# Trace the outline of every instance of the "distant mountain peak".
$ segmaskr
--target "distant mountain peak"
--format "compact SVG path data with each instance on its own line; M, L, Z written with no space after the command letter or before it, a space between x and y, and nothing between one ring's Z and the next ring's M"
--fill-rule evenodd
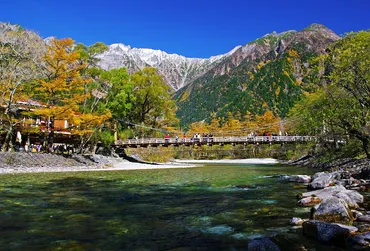
M0 22L0 34L7 31L23 29L20 25L15 25L8 22Z
M286 41L292 39L292 37L307 31L312 32L318 32L323 33L323 36L334 40L340 37L323 25L319 24L313 24L301 31L290 30L278 33L274 31L265 35L262 37L243 46L237 46L228 52L208 58L189 58L176 54L170 54L163 51L146 48L136 48L121 43L117 43L110 45L108 50L99 56L100 59L99 66L104 69L108 69L126 67L129 72L134 72L149 66L157 68L159 73L163 76L166 82L176 91L191 83L213 68L227 58L231 58L232 63L235 67L245 58L251 55L253 59L259 52L255 54L258 50L263 50L265 54L272 50L278 52L283 50L286 45ZM216 74L225 74L231 69L227 67L218 70Z
M124 67L128 68L128 72L134 72L148 66L155 67L163 75L166 82L176 91L186 85L205 73L218 62L231 55L242 46L237 46L227 53L207 58L188 58L184 56L176 54L170 54L160 50L145 48L137 48L122 44L123 43L116 43L110 45L107 51L98 56L100 60L98 65L104 69L108 69Z
M312 23L314 24L311 24L307 27L304 29L328 29L325 25L316 23Z

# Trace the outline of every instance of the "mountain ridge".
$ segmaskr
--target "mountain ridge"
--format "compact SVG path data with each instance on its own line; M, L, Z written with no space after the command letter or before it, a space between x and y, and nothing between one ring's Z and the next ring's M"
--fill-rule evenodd
M184 56L176 54L169 54L161 50L156 50L145 48L131 48L131 46L120 43L116 43L109 46L108 50L97 56L100 60L98 64L101 68L107 70L115 68L126 67L131 73L142 69L149 66L157 68L159 72L163 76L165 80L175 91L191 82L211 68L212 65L229 56L242 46L237 46L230 51L226 53L210 57L211 58L188 58Z
M99 65L102 68L107 70L115 68L126 67L131 73L142 69L149 66L157 68L158 72L163 76L165 81L170 85L175 92L190 84L227 58L236 54L233 58L233 64L238 65L252 50L253 44L261 44L267 38L274 38L282 40L285 38L300 32L316 30L326 30L328 34L332 33L331 36L337 35L325 26L320 24L312 24L301 31L289 30L278 33L274 32L266 34L262 37L243 45L238 45L228 52L207 58L189 58L175 53L171 54L165 52L165 51L146 48L137 48L119 43L111 44L106 52L98 56L100 60ZM224 70L220 70L221 73L227 71L226 67Z
M193 122L205 120L209 120L214 112L219 117L226 117L229 112L238 115L241 120L246 113L255 114L262 114L267 110L271 110L276 116L285 117L291 108L301 97L303 89L300 85L303 78L303 72L302 65L307 65L310 58L323 54L330 44L341 38L323 24L312 24L300 31L291 30L278 33L272 32L245 44L237 46L228 52L208 58L189 58L176 54L169 54L163 51L146 48L137 48L119 43L109 45L108 50L99 55L99 66L106 70L116 68L126 67L131 74L148 66L157 68L158 73L163 76L165 82L171 86L174 92L174 97L178 106L177 114L183 127ZM20 26L0 22L0 33L10 29L20 29ZM44 43L47 44L48 38L44 38Z
M328 46L341 38L331 30L323 25L313 24L303 30L268 34L243 46L213 67L205 74L177 91L175 97L179 108L177 112L183 127L193 122L207 120L209 121L213 113L218 117L227 117L229 111L243 119L246 114L262 114L268 110L272 111L276 116L285 117L293 105L300 100L303 90L301 84L303 77L302 65L307 65L309 59L324 53Z

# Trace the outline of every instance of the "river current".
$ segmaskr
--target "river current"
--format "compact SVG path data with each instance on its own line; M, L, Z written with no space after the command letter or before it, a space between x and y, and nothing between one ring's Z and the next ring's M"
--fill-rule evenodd
M309 209L297 206L296 194L306 191L304 186L294 183L286 183L273 176L277 174L312 174L313 170L274 164L226 163L207 163L202 166L190 168L118 171L62 173L43 173L8 175L0 175L0 250L182 250L247 250L248 241L260 237L284 234L304 243L306 247L318 250L332 250L304 237L299 229L289 226L289 220L293 217L309 218Z

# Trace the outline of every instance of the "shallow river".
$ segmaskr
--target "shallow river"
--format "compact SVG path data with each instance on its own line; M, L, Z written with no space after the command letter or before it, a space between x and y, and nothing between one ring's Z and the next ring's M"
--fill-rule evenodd
M0 175L0 250L182 250L247 250L247 240L284 233L297 240L305 243L306 247L316 250L332 250L302 236L301 229L294 229L287 223L292 216L309 218L309 209L296 206L296 194L305 191L304 187L294 183L284 183L270 176L274 174L309 174L313 171L301 168L278 165L234 164L210 164L200 167L192 168L122 171Z

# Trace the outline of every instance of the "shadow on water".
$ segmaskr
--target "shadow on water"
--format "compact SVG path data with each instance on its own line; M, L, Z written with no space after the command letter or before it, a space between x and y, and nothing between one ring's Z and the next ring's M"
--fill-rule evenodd
M231 186L215 187L203 180L190 183L148 184L130 183L123 179L68 177L57 178L38 183L10 183L1 187L0 204L0 250L182 250L247 250L248 240L265 234L269 231L274 232L287 232L286 221L291 215L294 201L284 188L287 184L274 185L268 184L255 184L251 186ZM275 193L266 197L266 192L270 189L276 189ZM290 203L282 203L278 200L287 196Z

